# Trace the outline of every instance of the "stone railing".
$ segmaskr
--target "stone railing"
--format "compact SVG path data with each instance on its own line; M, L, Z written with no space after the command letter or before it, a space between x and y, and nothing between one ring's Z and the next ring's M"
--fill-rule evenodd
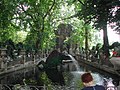
M7 53L7 49L0 49L0 72L4 70L9 70L11 68L16 67L22 65L26 65L28 62L28 64L31 63L33 64L38 61L42 58L43 58L47 57L50 52L51 51L44 52L46 51L38 51L36 54L35 51L32 51L28 53L27 54L25 50L21 50L19 53L19 55L16 54L16 51L12 51L15 52L13 54L14 58L11 58Z

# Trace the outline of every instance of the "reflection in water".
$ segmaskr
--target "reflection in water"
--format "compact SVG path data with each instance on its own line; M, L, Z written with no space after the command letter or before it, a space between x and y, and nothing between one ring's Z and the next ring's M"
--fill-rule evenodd
M49 70L45 70L46 73L49 79L57 85L62 85L60 86L65 85L63 73L59 71L56 69L51 69L53 70L47 69Z
M34 84L38 85L42 85L44 84L40 82L42 82L40 78L40 77L42 74L42 72L39 72L37 68L28 68L30 69L19 70L21 71L16 71L12 73L6 74L2 76L0 76L0 84L8 84L12 85L19 84L24 85L23 79L24 80L25 79L27 84L34 85Z
M45 71L39 71L38 68L28 68L30 69L26 69L24 70L18 71L2 76L0 76L0 83L3 84L24 84L23 81L23 79L26 79L26 83L29 85L39 85L39 86L44 84L43 80L41 79L42 73ZM119 77L112 75L109 74L104 72L101 72L92 68L85 66L80 65L80 69L77 71L70 71L72 72L65 71L64 74L65 72L64 76L66 77L64 77L66 81L65 80L66 85L71 86L79 87L81 83L79 82L81 82L80 77L83 73L87 71L91 72L93 76L96 83L101 85L102 83L103 85L103 80L104 78L108 78L110 77L114 80L114 84L116 85L118 84L116 84L119 80L120 82ZM57 77L56 73L52 73L53 77L51 78L53 78L55 74ZM47 73L50 71L46 72Z

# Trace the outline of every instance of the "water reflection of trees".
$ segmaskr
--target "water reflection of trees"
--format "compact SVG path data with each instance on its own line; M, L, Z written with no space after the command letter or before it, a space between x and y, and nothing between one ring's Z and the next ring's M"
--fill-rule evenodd
M18 85L16 84L24 85L24 79L26 84L32 86L37 86L35 87L40 86L46 85L47 89L49 86L49 88L53 88L55 84L49 79L46 73L47 72L42 71L38 71L38 68L32 68L28 70L23 70L14 72L3 76L1 77L0 78L1 84L6 84L10 86L11 84L13 88L13 85ZM63 74L65 81L65 86L68 87L71 85L72 79L75 77L69 72L64 72Z

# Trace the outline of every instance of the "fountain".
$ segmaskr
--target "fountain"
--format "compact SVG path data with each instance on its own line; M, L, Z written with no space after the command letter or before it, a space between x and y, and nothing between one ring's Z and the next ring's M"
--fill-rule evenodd
M23 79L35 81L36 82L35 84L32 82L27 82L27 86L32 85L39 85L37 86L43 85L44 87L44 83L43 80L39 80L41 79L40 77L42 76L42 72L44 72L46 76L48 76L50 80L51 78L51 81L55 82L54 86L55 85L55 87L54 87L55 89L56 90L56 88L59 88L59 90L76 90L80 89L79 90L83 87L82 84L80 77L85 71L83 71L82 66L81 68L75 58L71 55L68 54L69 58L70 57L68 60L64 60L63 58L62 62L63 67L62 71L59 64L56 69L48 69L48 71L44 70L39 70L38 71L38 67L34 67L37 68L37 69L35 69L35 72L31 72L29 68L28 70L32 73L27 73L29 72L25 71L24 74L20 71L20 73L17 73L18 71L11 73L14 75L9 74L11 75L4 76L0 78L1 80L1 84L11 84L11 83L15 85L16 84L24 85L23 83ZM95 79L95 82L98 84L102 84L103 80L104 77L107 77L105 76L100 75L99 73L94 73L96 72L91 71L91 69L89 68L92 74ZM57 75L57 77L60 81L54 81L57 80L56 77ZM58 83L56 86L56 82L61 84L58 85ZM45 61L44 64L46 64ZM31 68L32 70L34 69L32 68ZM51 76L48 75L51 74ZM59 77L63 76L62 77L62 78ZM62 80L66 79L65 80L65 81ZM47 80L46 78L44 79ZM49 84L45 84L47 85ZM45 86L47 87L49 86ZM63 70L64 69L66 70ZM61 88L63 89L60 89Z
M81 70L79 65L77 61L78 60L74 60L76 59L71 55L70 54L68 55L71 59L71 62L73 63L68 63L69 65L69 69L71 73L74 77L71 81L71 82L70 86L74 86L74 88L75 90L79 88L82 88L81 86L82 86L82 83L80 77L84 72L85 71ZM99 85L102 85L111 90L117 90L115 85L113 83L113 79L112 78L106 79L99 75L100 74L94 73L94 75L91 71L93 78L94 76L94 82ZM73 65L76 66L74 68L77 68L73 70ZM108 85L105 85L104 81L106 80L106 84ZM79 84L78 86L78 82L81 84L80 86Z

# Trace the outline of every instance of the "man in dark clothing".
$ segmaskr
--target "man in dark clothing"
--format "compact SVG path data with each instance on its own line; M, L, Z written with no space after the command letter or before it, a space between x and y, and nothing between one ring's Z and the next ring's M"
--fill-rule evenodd
M82 83L83 81L84 88L81 90L105 90L105 87L101 85L95 85L93 81L93 78L91 74L87 72L88 73L84 73L81 77Z

